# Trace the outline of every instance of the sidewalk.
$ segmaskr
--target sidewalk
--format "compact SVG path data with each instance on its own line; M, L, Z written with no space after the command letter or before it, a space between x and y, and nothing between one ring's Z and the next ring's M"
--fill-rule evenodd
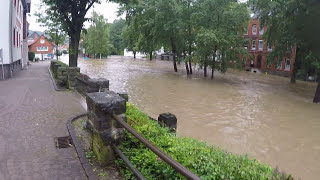
M56 149L54 142L54 137L67 136L68 132L66 126L67 120L71 117L85 112L80 103L80 96L72 92L58 92L54 90L48 72L49 61L32 63L29 69L18 72L14 78L0 82L0 179L11 180L22 179L39 180L48 179L61 180L86 179L86 177L73 147L62 149Z

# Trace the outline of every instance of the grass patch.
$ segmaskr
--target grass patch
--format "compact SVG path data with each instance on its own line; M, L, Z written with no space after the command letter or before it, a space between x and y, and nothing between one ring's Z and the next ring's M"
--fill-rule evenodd
M291 176L280 176L279 173L275 173L273 168L266 164L262 164L256 160L244 155L235 155L214 146L210 146L203 142L191 138L185 137L180 138L170 133L167 128L160 127L157 123L150 120L148 116L137 109L134 105L127 103L127 110L126 115L128 119L128 124L169 155L202 179L213 179L232 180L241 179L248 180L253 179L265 180L274 179L292 179ZM128 158L143 175L148 179L186 179L165 163L129 133L126 133L125 141L119 147ZM120 168L123 178L128 179L135 179L134 175L127 168L121 159L117 159L116 163Z

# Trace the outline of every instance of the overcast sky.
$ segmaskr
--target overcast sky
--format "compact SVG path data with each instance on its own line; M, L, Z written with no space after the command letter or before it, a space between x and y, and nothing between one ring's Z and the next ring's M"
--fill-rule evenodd
M100 4L95 4L93 8L90 9L86 16L87 17L91 17L92 11L94 10L100 14L103 14L105 18L107 18L109 23L111 23L116 19L120 19L117 16L118 5L115 3L109 3L111 2L106 3L106 1L102 1L102 3ZM31 3L32 3L31 8L31 12L29 16L28 17L28 21L30 25L29 29L32 30L40 31L44 31L46 29L45 28L40 26L40 24L36 22L36 18L37 19L34 15L35 12L40 12L42 11L39 6L41 2L41 0L32 0ZM90 23L86 22L84 27L88 27ZM124 18L124 17L125 16L121 17Z

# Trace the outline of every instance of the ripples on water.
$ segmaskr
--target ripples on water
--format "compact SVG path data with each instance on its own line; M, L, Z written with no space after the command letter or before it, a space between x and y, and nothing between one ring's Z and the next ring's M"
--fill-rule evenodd
M303 179L319 179L320 175L320 128L319 105L311 103L316 87L314 83L299 82L295 85L290 84L289 78L231 70L225 74L215 73L214 80L202 78L202 72L195 69L195 74L190 77L185 76L184 66L179 66L179 73L173 73L172 61L149 61L145 59L134 59L122 57L111 57L106 60L79 60L80 71L92 77L103 77L110 80L110 89L117 92L124 91L128 92L130 101L135 104L142 110L152 116L157 117L159 113L168 112L174 113L178 119L178 135L196 138L221 147L231 152L241 154L247 154L251 157L270 164L274 167L279 166L283 170Z

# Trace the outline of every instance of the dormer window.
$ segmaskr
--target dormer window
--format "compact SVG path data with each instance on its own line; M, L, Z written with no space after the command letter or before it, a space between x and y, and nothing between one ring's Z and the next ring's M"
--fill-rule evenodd
M254 25L252 27L252 34L255 35L257 34L257 27L258 26Z
M45 40L41 39L40 42L42 44L46 43L45 42Z

